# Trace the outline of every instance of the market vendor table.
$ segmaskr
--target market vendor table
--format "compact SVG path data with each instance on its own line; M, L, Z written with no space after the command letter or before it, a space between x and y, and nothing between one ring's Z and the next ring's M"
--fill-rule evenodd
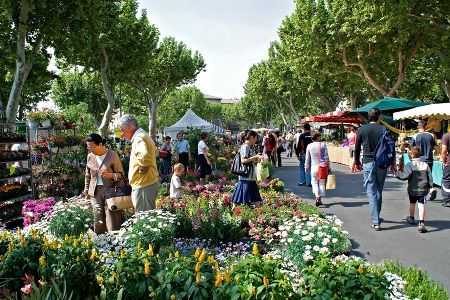
M433 163L433 168L432 172L433 182L434 184L440 186L442 185L443 173L443 164L441 161L435 160ZM409 156L406 154L404 154L404 160L405 164L410 161Z
M338 146L334 144L328 143L327 144L329 160L332 162L342 164L351 167L353 163L353 159L350 155L349 149L348 147Z

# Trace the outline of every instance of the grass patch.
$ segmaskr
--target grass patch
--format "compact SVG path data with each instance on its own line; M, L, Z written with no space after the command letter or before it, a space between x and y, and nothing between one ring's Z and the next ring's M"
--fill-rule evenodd
M449 296L447 291L441 284L437 282L432 280L426 272L415 267L406 267L397 262L389 261L385 261L384 266L385 270L398 275L404 279L406 283L405 287L405 291L406 295L413 299L416 298L423 300L448 300Z

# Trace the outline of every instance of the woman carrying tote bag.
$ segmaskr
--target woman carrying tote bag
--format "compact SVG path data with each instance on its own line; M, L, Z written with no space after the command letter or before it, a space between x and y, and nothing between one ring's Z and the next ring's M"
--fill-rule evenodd
M321 137L320 133L314 133L312 137L313 144L312 142L307 146L306 153L305 169L309 172L311 172L311 178L312 190L315 197L316 202L316 206L322 205L322 199L326 194L326 182L329 171L329 161L328 152L326 144L320 141Z
M123 222L123 210L113 211L109 210L106 204L105 192L115 186L116 184L124 179L124 170L120 159L115 151L107 149L101 136L95 133L91 133L86 139L86 143L89 153L87 157L87 161L85 175L85 188L83 193L86 198L91 200L94 213L94 232L100 234L109 231L118 230Z

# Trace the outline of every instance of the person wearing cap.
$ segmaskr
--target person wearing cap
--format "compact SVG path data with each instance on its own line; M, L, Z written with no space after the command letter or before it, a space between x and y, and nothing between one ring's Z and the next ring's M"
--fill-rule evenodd
M418 123L418 129L419 133L415 137L413 144L413 146L419 147L421 155L420 159L428 164L431 172L433 168L433 162L434 160L433 153L436 143L434 135L432 133L425 131L426 126L426 122L421 119ZM435 200L437 193L436 189L432 188L428 197L428 200Z

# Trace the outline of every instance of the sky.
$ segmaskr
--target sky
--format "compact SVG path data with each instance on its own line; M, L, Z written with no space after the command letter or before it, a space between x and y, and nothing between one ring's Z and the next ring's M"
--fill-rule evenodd
M172 36L181 41L193 50L197 50L203 55L206 65L206 71L201 73L197 79L196 86L200 88L203 93L223 98L240 98L243 94L243 87L247 79L249 68L266 57L270 42L277 39L277 30L285 16L289 15L293 10L294 4L292 0L139 0L141 10L146 8L151 22L159 28L162 36Z

